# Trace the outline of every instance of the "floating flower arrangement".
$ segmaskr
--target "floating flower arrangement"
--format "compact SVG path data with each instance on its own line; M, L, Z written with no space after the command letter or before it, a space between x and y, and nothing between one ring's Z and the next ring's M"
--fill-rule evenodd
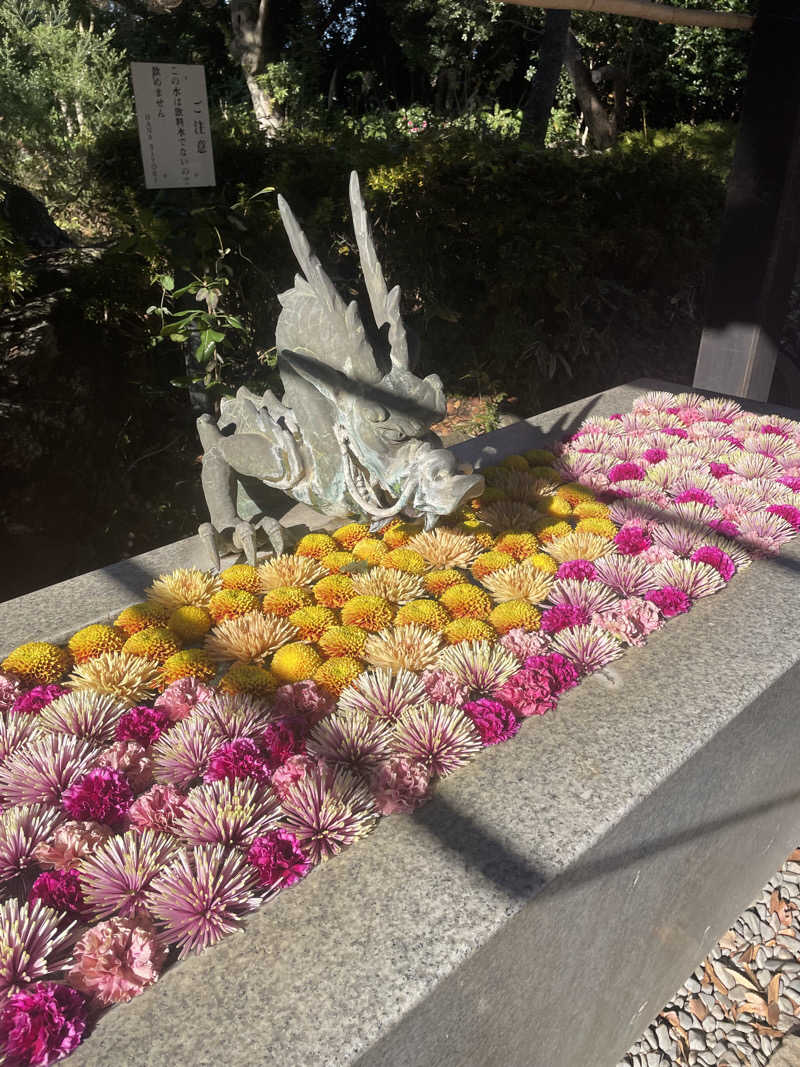
M526 718L552 712L562 694L731 580L755 558L775 555L800 528L800 425L780 417L748 414L733 400L653 392L638 397L630 413L590 419L556 447L509 457L486 471L487 492L433 531L395 519L377 533L359 522L303 537L292 553L222 571L178 570L153 582L145 602L129 606L112 623L86 626L61 647L45 642L24 643L4 659L0 679L0 1054L11 1067L44 1067L72 1053L102 1010L142 994L170 964L241 930L247 914L368 833L382 816L412 812L429 798L438 779L457 771L485 747L513 739Z

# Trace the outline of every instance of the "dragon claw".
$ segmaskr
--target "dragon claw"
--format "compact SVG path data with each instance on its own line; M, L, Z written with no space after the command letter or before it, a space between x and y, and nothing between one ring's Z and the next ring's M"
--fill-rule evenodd
M232 536L232 541L234 548L245 553L246 561L253 567L256 562L256 530L247 522L238 522L234 529Z
M198 535L205 548L214 570L219 570L220 558L217 543L217 532L211 523L202 523L198 529Z
M276 556L282 554L284 550L284 543L283 530L278 521L269 517L265 517L258 525L266 534L272 548Z

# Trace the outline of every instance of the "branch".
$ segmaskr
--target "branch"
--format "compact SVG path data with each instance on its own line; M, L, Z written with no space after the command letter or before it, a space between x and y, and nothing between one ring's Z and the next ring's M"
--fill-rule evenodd
M566 9L614 14L679 25L714 27L729 29L749 30L753 28L754 16L727 12L718 12L701 9L689 9L650 0L502 0L502 2L547 9Z

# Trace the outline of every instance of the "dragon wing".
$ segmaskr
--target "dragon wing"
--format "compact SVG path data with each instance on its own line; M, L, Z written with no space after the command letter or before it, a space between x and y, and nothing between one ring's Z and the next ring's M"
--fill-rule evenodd
M376 251L370 222L361 193L357 172L352 170L349 187L350 203L360 260L375 322L378 329L388 323L392 363L408 368L409 361L408 340L399 309L400 289L397 285L389 292Z
M294 288L278 295L283 309L276 330L277 349L304 353L317 361L362 382L375 383L382 377L373 352L367 340L356 302L346 305L312 250L304 233L285 199L279 194L278 206L291 247L304 276L296 275Z

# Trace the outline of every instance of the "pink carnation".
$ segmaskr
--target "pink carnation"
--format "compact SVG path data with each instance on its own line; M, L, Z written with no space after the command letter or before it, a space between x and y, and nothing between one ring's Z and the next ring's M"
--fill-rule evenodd
M463 710L469 717L477 728L484 746L493 745L510 739L518 732L520 724L510 707L497 701L483 698L478 700L468 702L463 705Z
M619 552L624 555L637 555L650 547L653 543L650 535L642 526L631 524L625 526L618 531L614 538L615 543Z
M630 597L617 602L611 610L595 614L592 619L592 623L629 645L640 646L645 644L647 636L662 625L662 618L656 605L639 597Z
M291 756L306 753L306 741L309 731L309 724L307 720L299 716L284 716L269 723L262 734L262 745L265 761L269 770L273 771L282 764Z
M461 682L447 671L436 669L425 669L420 677L425 687L426 693L430 700L454 707L461 707L469 694L469 687Z
M194 677L180 679L172 683L154 702L155 707L163 709L172 721L176 722L189 716L196 705L210 700L214 694L214 690Z
M107 767L95 767L64 791L62 798L62 805L67 814L75 819L97 821L113 827L119 827L133 800L133 793L130 785L124 775L120 771Z
M134 792L139 793L148 788L153 782L152 761L145 747L134 741L121 740L99 754L96 761L99 766L108 767L118 771L123 774Z
M13 707L14 713L37 714L46 706L59 697L66 694L70 691L58 684L50 684L36 686L25 693L17 697Z
M127 816L130 826L139 831L149 829L169 833L174 831L174 826L185 805L185 797L171 785L154 784L148 791L137 798L128 810Z
M559 566L556 576L559 579L590 580L595 579L597 575L596 569L593 563L587 560L579 559L575 559L566 561Z
M675 587L667 585L647 593L645 599L654 604L666 618L687 612L691 607L691 599L685 592Z
M548 646L548 640L536 631L526 631L521 628L515 628L500 637L499 644L521 663L529 656L544 651Z
M38 844L34 850L34 857L41 866L62 869L70 869L79 865L80 861L90 856L113 835L110 828L94 821L67 821L57 827L50 842Z
M396 813L410 813L428 799L430 786L430 776L428 771L421 763L401 757L392 757L377 766L371 775L370 784L377 808L384 815Z
M649 463L653 464L664 461L668 458L668 452L661 448L648 448L643 454L643 458Z
M83 897L78 870L73 868L45 871L36 878L29 894L29 902L33 903L37 899L54 910L64 912L72 918L81 919L86 911L86 904Z
M284 685L278 688L274 696L273 713L278 716L302 715L307 717L312 725L330 713L335 705L335 697L312 680L306 680L297 683Z
M247 860L257 871L261 884L271 889L276 889L295 884L308 873L312 864L301 848L295 834L284 829L277 829L255 839L247 852Z
M9 1067L45 1067L66 1057L80 1045L86 1028L88 1015L86 1003L81 993L67 986L52 982L36 982L9 996L0 1015L0 1048L3 1052L2 1062Z
M534 655L527 658L524 663L524 667L529 670L541 670L549 675L551 691L554 695L559 695L577 685L580 677L575 665L560 653L551 652L543 655Z
M118 741L133 741L148 747L157 741L163 732L174 722L164 707L137 706L130 709L122 715L116 727L115 735Z
M164 960L164 952L151 925L138 918L113 918L90 928L77 943L74 953L75 961L68 975L69 982L104 1006L128 1001L141 993L158 979Z
M540 629L545 633L555 634L564 629L584 624L589 621L588 613L581 607L569 604L557 604L543 612L540 622Z
M767 508L768 513L776 515L780 517L790 524L795 531L800 530L800 510L794 506L777 504L779 505L773 505Z
M655 543L638 555L639 559L651 565L670 560L676 558L676 553L672 550L661 544Z
M10 672L0 672L0 712L6 712L11 710L16 701L24 692L24 687L21 679Z
M715 546L702 546L694 551L691 555L691 561L705 563L715 568L726 582L732 578L737 568L730 556L721 549Z
M248 738L239 738L224 744L213 752L209 760L208 767L203 777L204 782L211 782L226 779L250 778L260 783L266 783L270 776L268 766L254 741Z
M615 483L621 481L642 480L645 476L645 472L643 468L637 464L632 462L622 462L612 467L608 472L608 478L611 483Z
M283 800L288 794L294 784L304 778L308 770L317 766L317 761L305 754L291 756L272 772L271 783L279 798Z
M495 699L505 704L518 716L527 717L544 714L556 706L557 698L553 690L553 681L548 671L524 668L510 677L493 695Z

